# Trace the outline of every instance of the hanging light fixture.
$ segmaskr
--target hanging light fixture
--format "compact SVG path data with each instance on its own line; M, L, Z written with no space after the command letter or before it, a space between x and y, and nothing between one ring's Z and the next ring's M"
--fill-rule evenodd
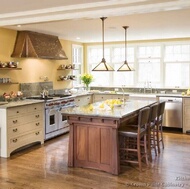
M100 18L102 21L102 40L103 52L103 56L102 61L91 71L114 71L114 70L110 65L106 63L106 61L104 57L104 20L108 17L102 17Z
M129 28L129 26L123 26L123 27L125 30L125 59L124 64L116 71L134 71L134 69L130 68L127 61L127 28Z

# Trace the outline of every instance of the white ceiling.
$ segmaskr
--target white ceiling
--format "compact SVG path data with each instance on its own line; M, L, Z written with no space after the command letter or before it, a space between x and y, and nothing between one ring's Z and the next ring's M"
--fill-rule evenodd
M128 40L164 39L167 38L181 38L190 37L190 0L68 0L12 0L1 0L0 13L0 27L10 28L17 30L28 30L55 35L63 39L84 42L102 42L102 23L100 19L103 16L108 17L105 21L105 41L124 41L124 30L121 26L129 26L127 36ZM21 25L21 27L17 27L17 25Z

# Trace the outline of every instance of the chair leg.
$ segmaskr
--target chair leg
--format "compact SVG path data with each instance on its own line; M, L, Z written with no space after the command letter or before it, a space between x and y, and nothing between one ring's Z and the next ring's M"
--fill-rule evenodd
M162 145L163 150L164 149L164 145L163 136L163 128L161 123L160 128L161 139Z
M141 157L141 152L140 143L140 139L138 136L137 141L137 154L138 158L139 170L142 171Z
M153 144L156 157L157 155L156 142L156 136L155 129L154 127L152 133L153 131Z
M157 125L156 128L156 138L158 139L156 139L158 151L158 155L160 152L160 142L159 129L159 125Z
M150 161L151 162L152 162L152 158L151 147L151 131L149 126L147 134L148 146L148 154Z
M144 150L146 162L147 165L149 165L148 156L147 143L147 137L148 136L144 135Z

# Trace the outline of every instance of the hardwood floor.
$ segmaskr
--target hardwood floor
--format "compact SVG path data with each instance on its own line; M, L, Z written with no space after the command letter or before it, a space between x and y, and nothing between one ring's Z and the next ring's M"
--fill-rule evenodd
M143 172L138 172L138 166L134 167L129 166L122 166L120 175L116 176L103 172L89 169L77 168L68 168L67 166L68 134L56 138L48 141L42 146L37 145L18 152L12 155L9 159L1 158L0 161L0 188L3 189L80 189L109 189L142 188L164 188L177 189L179 188L190 189L190 135L174 133L166 133L165 131L164 135L165 149L161 151L161 154L156 157L153 154L153 161L148 168L143 164Z

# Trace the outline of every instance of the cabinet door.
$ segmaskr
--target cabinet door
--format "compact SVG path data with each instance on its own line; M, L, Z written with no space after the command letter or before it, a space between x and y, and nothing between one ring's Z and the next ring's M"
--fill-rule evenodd
M183 98L183 133L186 133L187 130L190 130L190 99L188 98Z
M108 94L95 94L94 97L93 101L96 102L103 101L108 99L112 99L113 97L113 95L108 95L110 94L106 95Z
M82 106L87 105L91 103L92 103L92 95L88 95L84 96L80 96L75 98L75 102L77 106Z

